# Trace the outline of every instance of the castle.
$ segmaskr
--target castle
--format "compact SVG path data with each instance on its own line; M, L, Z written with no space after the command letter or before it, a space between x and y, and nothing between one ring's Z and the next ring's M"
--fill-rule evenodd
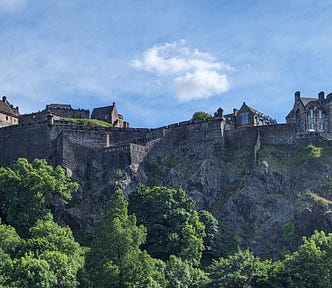
M45 121L50 116L57 120L72 118L75 119L90 119L90 111L83 109L72 109L71 105L65 104L48 104L44 110L37 112L29 114L17 115L18 121L12 124L24 124L36 122ZM113 127L125 128L129 128L129 123L123 120L123 116L118 113L115 102L113 102L113 105L99 108L94 108L91 115L91 119L96 119L104 121L109 123L113 125ZM0 116L2 112L0 109ZM2 127L1 122L0 127ZM2 126L7 126L6 124Z
M328 137L331 137L332 131L332 93L328 94L326 98L323 91L318 94L318 98L302 98L298 90L295 94L295 100L293 108L290 112L286 117L286 123L295 123L298 132L317 132Z
M260 145L269 144L276 145L301 145L308 143L324 146L332 145L332 93L325 98L321 92L318 99L308 98L301 98L299 92L296 91L294 107L288 115L286 124L278 124L270 117L250 107L245 102L239 110L234 109L232 114L224 114L221 107L211 119L194 121L190 120L153 129L145 128L130 128L129 125L117 111L115 103L108 107L95 108L92 113L92 118L103 120L113 124L113 128L106 128L72 123L68 118L89 118L89 110L73 109L70 105L56 104L50 104L42 111L25 115L19 115L18 108L13 108L4 96L0 109L0 162L4 163L13 161L20 157L24 157L30 160L37 158L43 158L52 164L61 165L79 174L80 168L90 162L100 166L105 173L115 168L131 167L135 169L142 163L158 158L161 152L169 149L186 151L203 160L209 152L223 156L228 147L235 148L255 147L255 154L259 149Z

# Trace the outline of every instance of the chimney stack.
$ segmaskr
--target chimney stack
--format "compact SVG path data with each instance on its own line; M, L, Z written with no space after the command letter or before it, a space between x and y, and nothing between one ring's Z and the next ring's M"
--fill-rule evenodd
M321 103L323 103L324 102L324 98L325 96L323 91L321 91L320 93L319 91L318 98Z
M295 95L295 101L299 101L300 99L300 91L296 91L294 95Z

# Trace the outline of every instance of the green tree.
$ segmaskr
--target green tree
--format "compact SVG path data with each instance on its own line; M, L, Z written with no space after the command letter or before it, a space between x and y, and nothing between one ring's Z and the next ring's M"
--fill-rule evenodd
M16 228L16 231L22 236L27 236L30 228L41 218L50 219L52 205L57 202L66 203L71 199L71 193L77 191L78 187L77 183L72 182L64 169L59 166L55 168L47 164L45 160L35 159L31 164L25 158L20 158L10 167L0 167L0 202L2 206L0 208L0 217L8 224Z
M185 260L191 261L195 265L199 264L204 248L203 240L205 236L205 229L204 224L200 221L198 213L194 210L195 202L182 190L170 189L166 187L148 187L141 184L137 187L136 191L132 192L129 197L129 211L136 214L139 223L144 225L148 231L146 244L144 246L152 257L158 258L167 261L170 255L175 255Z
M300 246L298 250L291 254L286 255L274 278L275 287L281 287L285 286L290 287L303 287L328 288L332 287L332 233L328 234L322 231L317 233L317 231L309 238L304 237L304 243Z
M245 288L258 287L266 287L265 284L267 282L268 272L271 265L270 261L262 261L258 258L253 256L249 250L240 250L236 253L226 258L221 257L218 261L214 260L208 270L211 282L208 286L210 288L217 288L221 287L226 288L241 287Z
M112 197L105 209L101 220L96 226L94 232L94 236L91 248L87 255L86 264L86 270L94 287L113 287L117 288L128 287L164 287L164 281L163 275L157 271L158 261L151 258L146 251L141 251L139 247L143 244L146 238L146 229L143 225L137 226L135 215L128 215L128 204L121 190L117 190Z
M2 275L2 284L11 287L63 287L72 288L77 287L76 275L79 269L83 267L84 260L83 251L79 244L75 242L72 233L68 227L61 227L52 221L39 220L34 227L30 228L31 234L31 238L27 239L21 239L17 234L14 228L6 225L0 225L0 275Z
M192 117L192 120L204 120L212 118L212 115L208 113L200 111L199 112L195 112Z
M175 256L171 255L165 266L165 271L164 271L167 282L167 288L195 288L206 287L207 283L209 282L209 278L205 272L198 268L193 267L192 264L182 260L182 259Z
M204 223L205 229L205 237L203 238L204 242L204 248L205 246L204 255L208 258L212 258L218 256L220 252L217 250L219 249L218 245L220 245L219 228L218 221L209 211L205 210L200 210L199 213L199 218L202 223Z

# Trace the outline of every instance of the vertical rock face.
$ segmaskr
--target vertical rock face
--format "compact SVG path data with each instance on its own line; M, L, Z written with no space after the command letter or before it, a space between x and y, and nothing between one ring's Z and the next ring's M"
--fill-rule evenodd
M233 141L226 144L220 134L214 134L217 128L212 123L205 123L205 126L191 126L186 129L170 129L146 154L143 161L117 168L107 166L107 161L96 152L84 155L83 150L78 149L82 155L77 158L87 160L72 172L74 177L81 185L80 193L67 212L78 227L93 225L115 188L123 188L128 195L140 182L152 185L163 185L174 188L182 188L197 201L197 209L208 209L218 218L222 237L226 239L236 238L242 247L247 247L263 258L277 258L285 251L295 249L304 235L310 235L316 230L332 231L332 147L320 148L312 145L280 144L267 144L264 130L257 146L257 133L253 130L252 141L247 145L234 145Z

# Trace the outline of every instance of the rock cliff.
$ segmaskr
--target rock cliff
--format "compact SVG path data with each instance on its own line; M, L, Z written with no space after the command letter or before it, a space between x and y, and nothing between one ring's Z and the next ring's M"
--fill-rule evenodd
M62 122L43 122L0 129L0 162L5 163L15 161L18 157L35 158L44 158L53 165L63 165L80 185L79 191L68 206L55 206L54 211L58 220L70 225L76 234L85 233L98 220L105 205L117 188L122 188L127 195L140 183L152 184L185 189L197 202L197 209L208 209L219 219L221 236L226 241L232 239L240 244L242 248L250 248L255 254L265 258L277 258L286 251L295 249L303 236L312 234L315 229L332 233L332 144L313 134L304 135L306 139L299 139L294 127L288 124L238 129L225 131L219 118L214 118L208 121L179 123L157 129L127 129L84 127Z
M81 184L81 193L77 195L68 211L67 216L74 217L68 221L80 227L91 226L98 217L113 191L117 188L123 188L128 195L138 183L146 183L150 185L162 185L186 190L197 202L197 209L209 209L219 219L221 234L223 240L236 239L243 248L249 248L259 257L276 259L286 251L295 249L304 235L311 235L315 229L332 232L332 147L323 148L312 145L276 145L268 144L250 145L240 148L224 144L220 137L220 141L210 141L208 134L199 141L192 142L192 134L183 135L183 133L170 132L171 135L161 140L149 153L143 162L123 168L110 169L106 172L100 161L91 155L85 165L73 172L73 176Z

